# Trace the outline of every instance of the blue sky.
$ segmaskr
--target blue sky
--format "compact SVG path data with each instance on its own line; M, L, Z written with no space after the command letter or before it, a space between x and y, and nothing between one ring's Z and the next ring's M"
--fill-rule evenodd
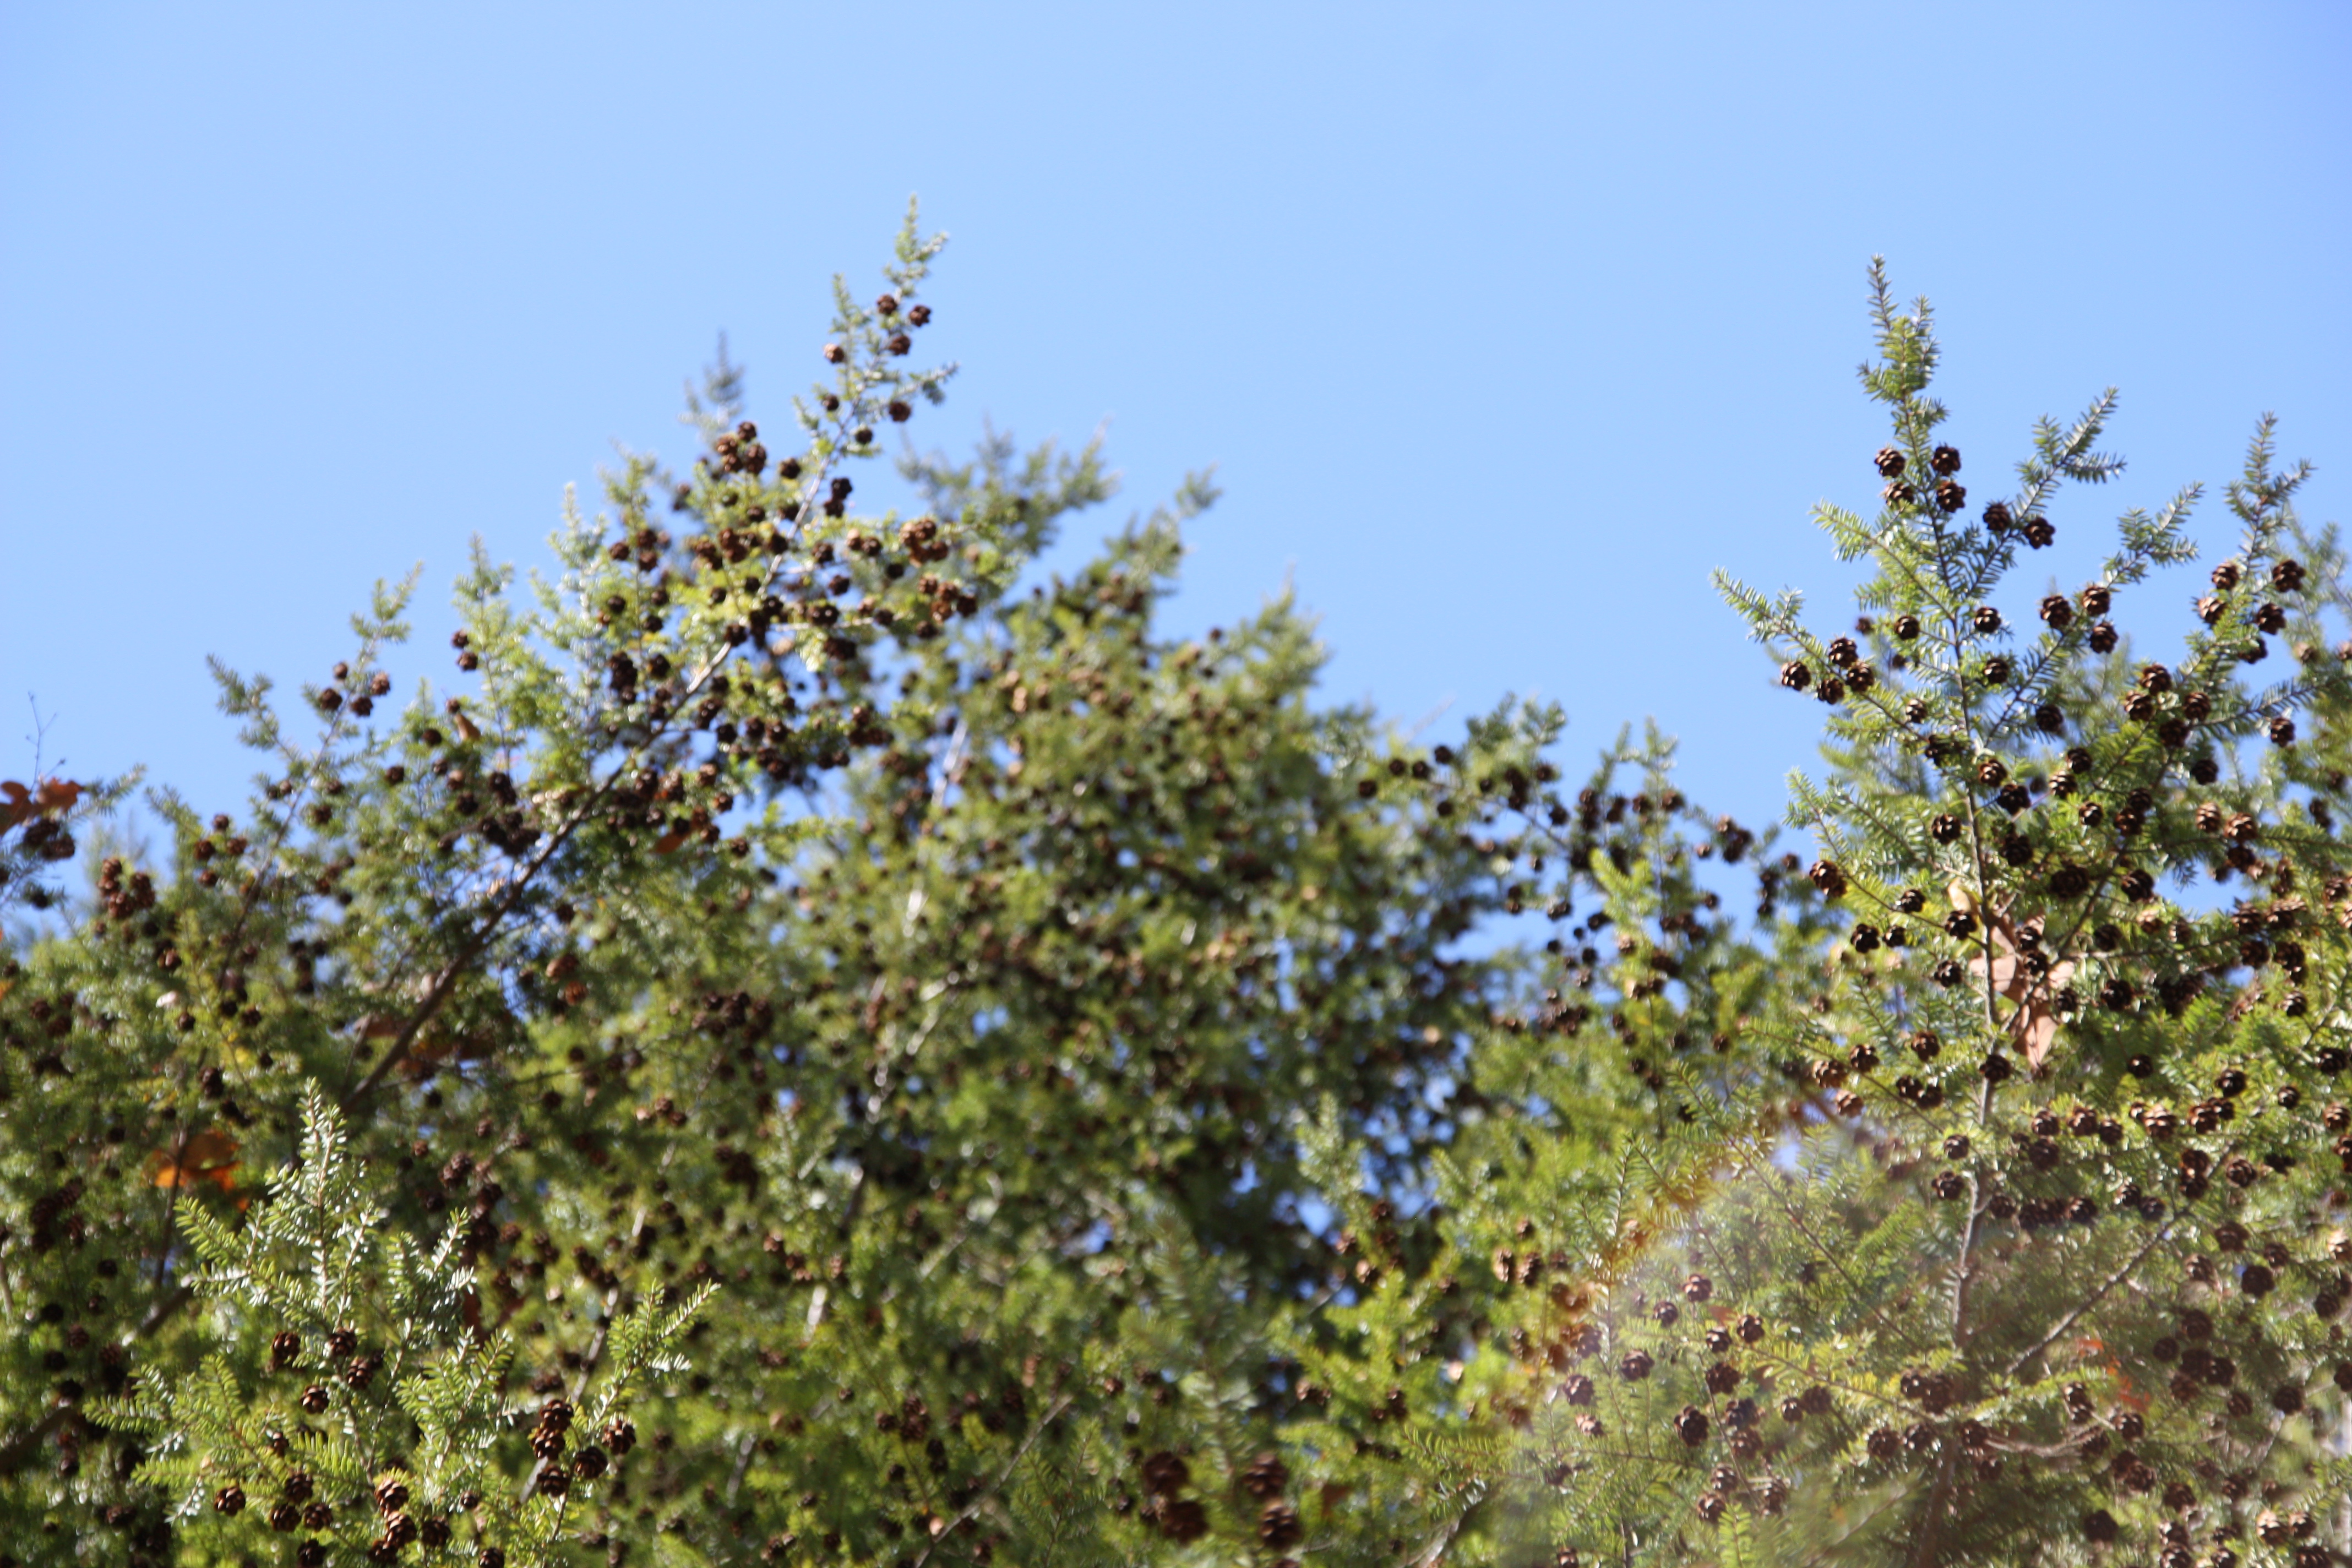
M249 767L213 705L204 655L292 682L322 678L372 581L424 563L419 647L402 673L444 669L448 585L478 532L501 558L537 563L567 479L592 489L615 442L683 455L678 390L726 330L759 415L814 375L834 271L867 291L908 194L950 234L926 347L964 363L949 404L910 427L921 444L962 447L991 420L1024 437L1081 441L1104 420L1127 494L1105 527L1213 462L1227 500L1197 528L1176 628L1227 622L1291 580L1333 649L1327 691L1448 732L1508 691L1539 690L1570 709L1571 762L1644 714L1682 737L1690 793L1749 817L1777 816L1786 769L1809 762L1817 707L1783 696L1706 584L1709 567L1810 589L1827 617L1847 580L1806 518L1815 500L1868 504L1881 426L1854 386L1868 257L1937 303L1964 478L1992 494L2035 418L2120 385L2124 481L2058 504L2059 546L2033 562L2071 587L2101 554L2114 513L2232 473L2255 416L2279 411L2285 453L2319 463L2305 515L2340 517L2351 463L2351 8L2338 5L54 5L11 1L0 25L0 777L30 769L31 693L76 776L146 765L206 811L236 804ZM2131 607L2150 632L2186 625L2187 572ZM2225 546L2223 514L2209 503L2200 535Z

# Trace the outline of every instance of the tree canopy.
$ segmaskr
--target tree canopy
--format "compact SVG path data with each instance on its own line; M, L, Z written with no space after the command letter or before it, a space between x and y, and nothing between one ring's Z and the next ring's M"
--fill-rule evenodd
M936 251L908 216L877 300L837 284L825 379L774 416L722 360L689 406L701 450L688 471L630 455L555 537L545 577L478 558L460 584L454 679L416 673L404 637L414 581L381 587L342 658L286 704L264 678L217 671L261 773L236 811L150 791L170 847L146 861L112 827L136 780L0 785L0 900L26 910L0 954L0 1563L2323 1563L2348 1547L2346 982L2352 878L2333 816L2351 769L2343 563L2333 532L2302 526L2265 418L2223 502L2241 533L2159 655L2123 637L2114 606L2191 559L2192 485L2158 512L2127 511L2093 582L2036 584L2032 556L2123 464L2100 450L2114 396L2027 433L2010 485L1943 442L1932 317L1872 270L1866 393L1890 418L1863 509L1819 509L1837 554L1870 567L1851 615L1720 582L1769 658L1735 677L1824 705L1820 763L1790 783L1789 841L1685 800L1654 728L1569 770L1559 710L1515 702L1435 745L1315 695L1323 650L1290 598L1194 639L1159 628L1206 475L1056 576L1037 563L1068 517L1112 499L1101 453L989 440L968 460L906 451L917 516L861 509L854 477L949 381L915 360Z

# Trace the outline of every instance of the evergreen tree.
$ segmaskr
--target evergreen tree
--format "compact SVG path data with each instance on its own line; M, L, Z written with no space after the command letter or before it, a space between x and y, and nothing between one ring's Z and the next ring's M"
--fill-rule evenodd
M2168 664L2131 649L2110 619L2116 601L2192 554L2182 527L2198 491L2121 519L2117 547L2092 583L2014 599L2023 553L2052 542L2063 485L2111 480L2123 465L2095 450L2114 394L2071 424L2042 423L2008 494L1971 506L1930 384L1937 352L1926 303L1900 310L1873 268L1877 355L1862 382L1893 419L1876 513L1819 510L1841 556L1872 563L1852 628L1812 629L1797 597L1721 585L1780 664L1780 685L1827 704L1824 778L1792 777L1790 821L1819 842L1804 903L1771 910L1739 942L1690 930L1678 865L1705 847L1660 833L1634 872L1597 863L1618 958L1578 966L1541 1051L1499 1038L1470 1068L1509 1114L1453 1140L1441 1167L1455 1257L1495 1258L1482 1350L1431 1368L1418 1301L1363 1304L1338 1359L1365 1372L1420 1361L1436 1424L1379 1495L1427 1530L1423 1561L2077 1563L2119 1551L2168 1563L2324 1563L2346 1543L2347 1268L2344 963L2352 905L2333 812L2344 788L2345 648L2326 654L2320 617L2345 605L2334 537L2302 532L2290 502L2306 470L2276 467L2266 418L2226 499L2242 533ZM1574 1089L1614 1056L1655 1092L1660 1132L1559 1153ZM1328 1453L1379 1416L1334 1405ZM2273 637L2294 649L2283 679L2256 679Z
M2116 476L2095 448L2113 403L2035 432L2014 493L1971 509L1933 400L1930 319L1872 282L1879 356L1863 380L1894 419L1875 515L1822 509L1841 553L1874 563L1852 632L1810 631L1799 600L1724 584L1795 690L1828 704L1824 776L1790 788L1813 862L1683 798L1662 736L1622 737L1572 792L1557 770L1561 713L1511 706L1427 750L1311 697L1321 649L1290 602L1188 642L1154 630L1205 477L1064 576L1014 590L1066 519L1113 493L1095 448L903 458L919 516L856 510L850 471L948 377L908 371L931 256L909 219L879 301L837 288L828 379L793 405L792 455L772 454L724 354L688 411L704 448L688 473L628 458L593 520L568 509L550 583L479 560L460 585L459 683L392 702L408 586L382 590L298 740L263 680L220 675L266 770L240 816L153 796L173 836L162 864L106 851L129 782L33 781L0 796L0 897L48 913L10 938L0 988L0 1282L20 1330L0 1353L0 1554L17 1563L1251 1563L2086 1562L2119 1548L2179 1563L2318 1562L2346 1542L2343 1172L2352 1167L2340 985L2352 901L2330 812L2352 764L2351 687L2323 628L2348 610L2336 538L2300 530L2264 425L2229 503L2245 531L2168 666L2126 647L2110 606L2187 556L2188 491L2154 517L2130 512L2095 583L2004 605L2020 553L2049 543L2062 486ZM97 866L85 896L54 889L80 836ZM2253 679L2273 637L2294 650L2281 684Z

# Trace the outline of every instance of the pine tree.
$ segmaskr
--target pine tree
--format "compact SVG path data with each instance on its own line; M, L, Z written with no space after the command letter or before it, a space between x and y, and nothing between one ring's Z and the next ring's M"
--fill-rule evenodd
M2192 555L2183 526L2198 490L2121 519L2116 548L2092 583L2016 598L2018 569L2053 537L2063 486L2112 480L2123 464L2095 450L2116 398L2035 429L2013 490L1972 507L1929 386L1938 354L1927 304L1899 309L1873 268L1877 353L1862 384L1892 416L1875 513L1819 509L1840 555L1873 564L1852 628L1813 629L1798 598L1721 584L1779 663L1780 686L1826 704L1823 777L1791 776L1790 822L1819 843L1800 900L1732 938L1690 931L1677 867L1706 846L1660 833L1633 874L1596 861L1620 956L1577 969L1548 1051L1483 1050L1470 1076L1504 1089L1503 1119L1454 1139L1443 1166L1457 1275L1491 1251L1481 1349L1435 1369L1417 1302L1358 1307L1355 1366L1419 1363L1434 1416L1379 1496L1430 1530L1422 1561L2072 1563L2119 1551L2171 1564L2326 1561L2346 1543L2346 1266L2345 933L2352 910L2331 804L2342 796L2347 652L2323 653L2322 613L2345 607L2333 535L2305 536L2290 503L2307 469L2277 468L2266 418L2227 498L2240 545L2179 616L2189 634L2168 664L2133 650L2111 621L2116 602ZM1564 1159L1561 1084L1619 1055L1655 1092L1656 1132L1614 1133ZM2284 679L2256 679L2273 637L2295 650Z
M259 678L219 677L265 771L241 816L154 795L173 845L145 865L106 837L134 781L33 781L0 794L0 897L45 913L0 959L0 1285L21 1330L0 1352L0 1562L1497 1563L1832 1561L2315 1563L2346 1542L2343 1176L2352 1166L2340 994L2352 898L2331 815L2352 763L2338 542L2300 528L2264 423L2228 503L2244 531L2169 665L2134 653L2109 617L2187 557L2188 491L2154 516L2128 512L2098 580L2022 605L2011 582L2075 485L2120 473L2095 447L2114 402L2035 431L2014 492L1974 509L1934 400L1931 319L1872 280L1878 355L1863 382L1893 418L1875 513L1821 509L1840 553L1874 563L1852 630L1810 630L1801 599L1723 584L1795 692L1825 703L1824 773L1790 789L1807 858L1683 798L1663 736L1622 734L1574 788L1561 780L1558 710L1511 705L1428 748L1313 696L1322 650L1292 602L1188 641L1155 629L1206 476L1063 575L1015 590L1067 518L1113 495L1100 454L987 441L971 461L906 456L919 516L857 510L851 469L948 380L908 370L932 257L909 217L880 300L836 288L828 378L793 404L792 455L772 454L724 353L687 411L703 449L688 472L627 458L593 519L568 508L548 583L478 560L459 586L458 682L393 701L411 584L383 589L299 725ZM97 866L86 894L57 889L80 836Z

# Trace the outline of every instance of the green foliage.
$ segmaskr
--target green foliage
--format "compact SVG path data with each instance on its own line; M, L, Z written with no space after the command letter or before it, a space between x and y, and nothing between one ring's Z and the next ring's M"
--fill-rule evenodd
M198 1206L179 1214L196 1263L186 1286L207 1304L209 1350L187 1371L91 1406L100 1425L145 1439L152 1450L135 1479L158 1489L196 1552L257 1550L270 1533L300 1526L315 1542L357 1553L415 1541L430 1552L453 1540L453 1520L471 1514L476 1552L499 1549L516 1568L548 1562L572 1510L593 1507L610 1458L603 1447L551 1444L535 1458L502 1384L514 1350L509 1334L484 1330L473 1269L459 1263L465 1226L450 1224L428 1251L385 1222L372 1183L351 1157L341 1116L315 1087L305 1093L299 1158L276 1176L239 1226ZM633 1439L625 1397L647 1373L681 1371L678 1346L717 1289L708 1284L672 1308L648 1300L598 1330L610 1342L598 1384L550 1405L566 1411L559 1436L572 1424L616 1447Z
M2123 519L2095 582L2003 605L2074 486L2115 481L2114 394L2029 432L2010 493L1974 511L1945 445L1931 318L1872 275L1865 390L1891 417L1878 508L1818 507L1833 552L1870 565L1851 631L1811 623L1801 595L1720 584L1790 689L1825 702L1821 764L1790 781L1789 827L1819 846L1814 863L1683 797L1661 732L1622 731L1577 783L1558 765L1565 713L1513 702L1430 747L1314 696L1323 649L1288 596L1196 639L1159 630L1206 474L1055 578L1036 564L1067 519L1116 495L1098 443L902 457L918 516L855 507L854 468L943 390L949 369L908 370L937 245L908 222L870 306L837 284L828 366L768 450L747 374L724 354L688 398L690 468L625 454L593 516L568 498L543 576L478 556L458 584L457 682L394 696L411 583L381 589L344 660L288 709L267 679L219 670L224 704L264 768L239 815L154 795L166 849L106 855L72 899L43 881L129 789L40 780L0 796L0 894L53 912L8 940L0 994L0 1281L23 1330L0 1347L0 1561L1052 1563L2086 1563L2114 1537L2169 1563L2305 1560L2345 1531L2342 1195L2352 1117L2336 1099L2352 899L2332 815L2352 765L2341 544L2297 522L2266 421L2226 500L2244 533L2169 666L2128 648L2111 608L2187 559L2195 487ZM2252 679L2274 637L2294 650L2284 680Z

